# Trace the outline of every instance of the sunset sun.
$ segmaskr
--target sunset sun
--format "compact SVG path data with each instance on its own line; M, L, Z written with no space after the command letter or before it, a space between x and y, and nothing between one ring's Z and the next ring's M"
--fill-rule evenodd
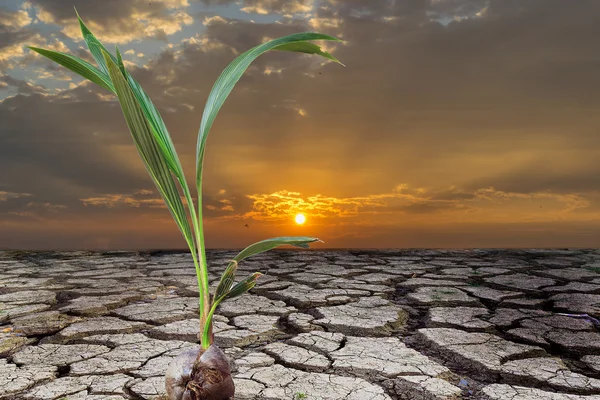
M300 225L304 224L306 220L306 217L302 214L297 214L295 217L295 222Z

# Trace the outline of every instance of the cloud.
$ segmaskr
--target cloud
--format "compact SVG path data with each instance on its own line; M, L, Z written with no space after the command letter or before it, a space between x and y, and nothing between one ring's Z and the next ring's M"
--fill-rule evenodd
M308 13L312 11L314 4L314 0L300 0L296 1L278 0L244 0L242 9L240 10L247 13L266 14L274 13L285 14L289 14Z
M17 193L4 191L0 191L0 201L6 201L10 199L15 199L23 197L28 197L33 195L29 193Z
M284 190L268 194L256 194L247 196L254 201L251 211L244 214L231 216L233 218L251 219L269 221L290 219L298 213L304 213L307 217L318 218L334 223L340 218L352 217L356 219L377 218L384 215L388 222L399 221L408 216L418 217L423 214L443 215L443 218L464 222L471 219L475 222L501 222L508 212L513 213L512 219L534 221L545 221L557 218L580 220L584 218L600 219L600 210L589 210L583 215L577 214L582 209L589 209L593 201L597 207L599 191L595 198L589 199L584 196L573 193L564 194L548 192L519 193L497 190L492 187L477 189L470 193L460 189L454 188L443 190L426 190L422 188L411 188L406 185L398 185L393 191L389 192L356 197L341 197L325 196L320 194L304 197L299 193ZM540 203L546 207L542 211L538 210Z
M215 193L212 191L205 191L203 198L203 217L210 219L219 219L222 217L228 218L233 216L234 218L251 210L252 204L252 200L243 194L232 191L222 189ZM195 200L196 208L198 203Z
M155 208L166 208L166 205L162 197L156 198L152 198L148 197L154 192L147 190L142 190L131 194L109 194L101 196L80 199L84 206L90 206L114 208L122 206L140 208L140 207ZM185 200L182 196L182 201L185 202Z
M234 21L230 21L220 16L216 15L217 16L205 17L203 21L204 22L202 22L204 26L207 26L213 24L226 24L231 23Z
M316 31L320 31L326 29L335 28L339 28L343 20L339 18L321 18L313 18L309 19L309 25Z
M76 7L83 20L90 29L101 41L109 43L127 43L137 39L150 38L161 39L178 32L184 27L193 23L193 19L186 10L189 4L186 0L154 0L150 2L143 0L107 0L100 2L92 2L85 0L75 0L71 4ZM64 2L60 0L28 0L28 4L35 12L36 17L45 24L52 24L59 25L65 35L76 41L82 41L81 32L73 10L64 6Z
M30 208L47 210L47 211L55 213L65 209L69 207L68 206L60 204L55 204L48 202L30 202L26 204L26 207Z
M3 191L0 191L0 215L5 219L9 220L15 218L19 220L25 218L36 220L48 220L47 216L51 216L59 213L68 207L62 204L57 204L49 202L45 202L31 201L31 199L37 197L30 193L15 193Z
M195 2L199 2L209 6L220 5L229 5L234 4L239 5L241 11L248 13L263 14L261 15L272 14L289 14L308 13L312 11L315 1L313 0L297 0L293 1L285 0L194 0Z
M14 88L21 94L32 94L37 93L39 94L47 92L45 86L33 84L24 80L15 79L8 75L0 75L0 83L4 83L4 86Z
M0 26L2 26L4 30L14 31L25 27L31 24L32 20L29 15L27 11L22 9L12 12L4 9L0 9Z
M0 168L4 171L3 178L7 191L18 193L31 193L39 201L71 206L81 198L91 198L103 193L125 193L133 189L145 189L153 185L141 161L114 98L110 101L102 101L97 94L103 89L92 89L93 85L81 85L55 95L43 95L35 93L26 96L19 94L0 102L0 119L2 123L0 130L0 139L4 145L0 149ZM22 82L15 82L5 79L12 84L21 86L19 90L24 93L30 89Z
M0 9L0 72L4 72L11 68L15 67L16 59L25 56L26 53L24 47L25 44L34 45L45 43L45 39L33 29L30 28L31 19L26 11L22 10L11 12L6 10Z
M452 21L462 21L468 19L486 17L490 4L490 0L432 0L426 13L433 19L447 24Z

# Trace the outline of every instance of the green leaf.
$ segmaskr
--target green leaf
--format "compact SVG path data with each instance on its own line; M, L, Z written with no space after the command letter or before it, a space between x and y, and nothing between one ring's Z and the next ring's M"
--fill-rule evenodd
M110 57L113 62L118 65L116 58L103 46L87 27L82 20L79 15L76 9L75 9L82 33L82 35L93 57L101 70L108 74L108 70L107 63L104 58L103 52L107 53Z
M309 248L309 244L321 240L313 237L277 237L275 238L267 239L253 244L241 251L234 259L234 260L238 262L253 255L261 253L282 245L290 245L303 248Z
M127 72L126 72L122 57L122 56L117 46L116 45L115 50L117 58L117 64L123 75L123 76L127 76Z
M29 46L26 47L55 62L65 67L83 77L114 93L115 90L109 76L94 66L83 60L68 54L60 52Z
M170 136L164 123L158 111L142 88L123 67L122 69L132 89L153 129L153 133L157 136L161 151L165 155L169 168L176 176L182 185L187 185L182 168ZM111 60L119 66L123 65L122 61L113 56L92 33L77 13L78 20L84 39L94 59L101 70L107 71L107 63L104 58L103 52L109 55Z
M147 120L133 92L118 65L111 59L109 54L103 52L109 74L114 86L126 121L140 155L149 173L177 224L188 243L193 241L188 219L179 194L169 170L164 156L160 151L157 141Z
M202 168L207 136L214 121L220 109L228 96L245 71L253 61L261 55L270 50L279 49L285 51L296 51L321 55L329 59L334 58L327 53L316 49L319 46L297 46L294 48L293 44L305 42L311 40L321 40L342 41L334 37L323 34L308 32L290 35L269 41L253 48L240 55L226 67L215 83L208 97L203 114L198 136L196 159L196 183L199 194L199 203L201 198Z
M216 301L217 305L222 299L228 293L232 286L235 278L235 274L237 269L238 263L236 260L232 260L222 275L213 297L213 305Z
M259 272L255 272L255 273L238 283L219 298L215 297L207 317L206 323L201 328L201 344L210 343L211 340L212 318L220 302L225 299L237 297L248 291L254 287L258 278L263 274Z
M255 272L254 274L236 284L227 294L224 299L234 298L239 296L253 288L256 284L257 279L264 274L259 272Z
M334 37L317 33L307 32L290 35L266 42L247 51L232 61L224 70L216 81L208 97L203 113L198 136L196 159L196 185L198 196L198 217L201 224L202 214L202 173L205 148L209 131L220 109L228 96L245 71L254 60L267 51L277 49L284 51L290 51L317 54L334 61L340 62L328 53L321 50L319 46L304 42L311 40L324 40L341 41ZM306 243L318 240L313 238L277 238L261 242L251 246L238 255L237 261L247 257L273 248L283 244L289 244L304 248L308 247ZM213 309L224 298L223 294L234 278L237 265L230 266L222 277L218 287L218 292L221 297L215 296L213 300ZM205 327L203 339L207 340L210 329ZM206 327L211 322L209 316ZM208 314L211 316L213 311Z
M335 62L343 66L346 66L336 58L329 53L325 51L321 50L321 47L312 43L308 42L292 42L294 43L289 43L275 47L273 50L284 51L296 52L300 52L310 54L316 54Z
M227 298L233 284L238 265L239 262L246 258L272 249L282 245L290 245L303 248L309 248L309 243L320 241L319 239L310 237L279 237L261 241L249 246L240 252L230 263L222 275L214 295L213 298L213 305L216 306L223 300Z

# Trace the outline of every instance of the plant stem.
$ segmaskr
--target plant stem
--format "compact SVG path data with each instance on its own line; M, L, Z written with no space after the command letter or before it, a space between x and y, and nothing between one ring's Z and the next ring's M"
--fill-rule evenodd
M207 342L212 340L212 324L210 323L205 326L203 331L202 332L202 342L208 341ZM209 320L212 320L213 315L218 305L215 301L209 312L208 316Z
M200 333L204 332L207 323L209 326L208 330L212 332L212 325L209 319L210 299L208 280L208 275L205 251L202 216L202 192L201 179L200 181L200 185L197 186L198 192L198 213L197 224L194 224L199 245L198 251L199 255L201 278L199 284L202 284L203 290L200 294ZM207 339L202 338L201 343L203 349L207 349L212 343L212 335L209 335ZM192 212L192 219L196 217L194 212Z
M180 184L182 187L190 210L193 227L196 235L196 240L198 251L197 256L191 247L197 277L199 292L199 308L200 322L199 331L201 335L204 330L204 326L209 312L210 303L208 281L208 274L205 254L201 207L201 197L200 192L198 197L199 207L199 216L197 219L195 208L187 184L182 184L180 178ZM201 344L204 349L208 348L212 344L201 339Z

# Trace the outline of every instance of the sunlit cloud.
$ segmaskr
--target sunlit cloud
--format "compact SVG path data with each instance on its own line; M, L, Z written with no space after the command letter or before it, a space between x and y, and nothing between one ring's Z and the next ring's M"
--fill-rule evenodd
M266 66L263 72L263 74L267 75L276 74L281 74L281 73L283 70L283 68L276 68L268 66Z
M446 219L499 222L509 214L515 219L523 221L546 221L560 219L568 219L579 220L591 217L600 219L600 212L591 210L583 215L575 213L590 207L591 201L580 194L563 194L547 192L517 193L496 190L492 187L480 189L470 193L452 187L447 190L427 190L423 188L410 188L406 185L398 185L391 192L354 197L335 197L322 195L302 196L301 193L284 190L268 194L255 194L247 196L254 201L252 210L242 215L230 216L226 218L247 218L266 221L286 220L299 213L303 213L312 218L320 218L331 221L338 218L348 218L353 217L372 218L378 215L385 215L391 219L395 215L399 218L410 216L420 218L424 215L434 214L442 216Z
M161 198L143 198L153 194L153 191L141 190L130 195L124 194L109 194L101 196L80 199L84 206L89 206L113 208L120 207L131 207L138 208L142 207L149 208L166 208L165 201Z
M61 204L55 204L48 202L28 202L25 207L30 208L47 210L47 211L55 213L59 211L59 210L63 210L69 208L65 205Z
M427 13L433 21L437 21L443 24L447 24L451 21L456 21L458 22L470 19L485 17L488 13L490 1L488 0L475 0L467 2L454 0L431 0L429 10L428 8Z
M281 0L246 0L243 2L244 6L240 10L246 13L251 13L264 15L272 13L285 14L292 14L307 13L313 10L314 4L314 0L297 0L293 1Z
M339 28L342 22L342 18L326 18L322 17L320 18L316 17L312 18L308 21L310 26L314 29L318 31L327 28Z
M218 16L205 17L202 23L203 23L204 26L207 26L215 24L223 24L234 23L234 21L229 21L226 19L222 17L217 15Z
M186 26L193 23L193 17L186 11L190 4L185 0L154 0L150 2L143 0L133 0L112 6L117 14L110 17L82 14L82 18L90 29L101 41L120 44L127 43L137 39L148 38L163 38L178 32ZM62 33L76 41L82 41L80 26L74 15L65 16L62 9L52 9L44 1L32 0L27 6L34 11L37 19L45 24L54 24L62 27Z
M5 87L10 87L16 89L17 92L21 94L31 94L35 93L40 94L47 94L47 89L43 86L34 84L30 82L23 80L15 79L8 75L0 75L0 84L4 84ZM7 99L0 99L0 104Z
M12 12L4 9L0 9L0 24L4 29L13 30L17 30L25 27L31 24L32 20L29 14L26 10L22 9Z
M4 47L0 49L0 62L10 62L10 61L14 62L18 59L26 55L25 45L38 46L42 46L46 44L46 40L39 34L27 34L23 33L25 34L18 35L15 41Z
M32 212L28 211L12 211L7 213L7 214L16 216L18 217L36 219L43 219L43 218L36 214Z
M10 199L15 199L23 197L28 197L33 195L29 193L19 193L3 191L0 191L0 201L6 201Z

